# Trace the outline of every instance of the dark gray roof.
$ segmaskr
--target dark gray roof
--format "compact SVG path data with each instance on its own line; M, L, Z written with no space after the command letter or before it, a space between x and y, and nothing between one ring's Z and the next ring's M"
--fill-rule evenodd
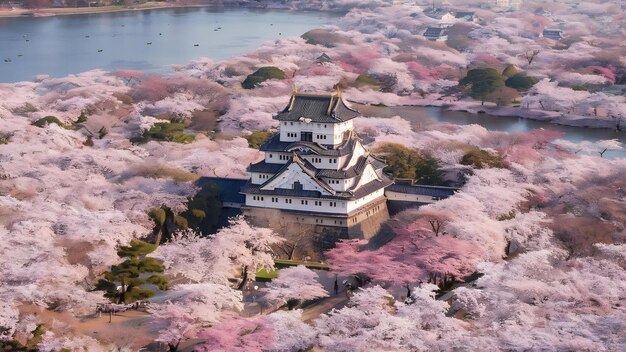
M424 34L425 37L433 38L437 38L442 36L445 35L446 29L447 28L435 27L428 27L425 33Z
M357 111L347 106L340 94L312 94L294 93L289 103L282 112L278 113L274 118L281 121L298 121L302 118L309 119L313 123L336 123L346 121L354 118L360 115Z
M356 134L350 133L346 135L343 143L335 149L326 147L315 142L305 142L301 141L293 142L286 142L280 141L280 136L279 134L272 137L260 147L260 151L267 152L289 152L301 147L308 147L314 154L326 156L343 156L351 154L357 141Z
M359 157L355 165L345 170L318 169L316 176L329 178L340 179L352 178L357 176L362 173L366 166L371 163L375 169L380 169L379 160L375 159L368 155ZM384 162L382 167L383 169L386 165L385 166Z
M269 173L274 174L278 172L284 165L285 164L267 163L263 160L254 164L250 164L247 169L248 172L265 173Z
M455 13L455 18L471 18L474 16L474 12L464 11L460 11Z
M355 165L345 170L319 169L304 159L302 161L307 169L314 173L316 177L320 177L338 179L344 179L356 177L364 170L366 165L371 164L376 171L382 169L387 166L384 162L370 155L366 156L361 156ZM251 164L246 171L252 172L277 174L286 164L267 163L263 160L257 163Z
M270 196L278 196L301 197L311 198L332 199L337 199L348 200L361 198L382 188L387 187L393 183L393 181L384 177L382 181L376 180L369 182L361 187L353 193L347 192L336 192L335 195L323 195L317 191L287 189L277 188L273 190L261 190L262 185L257 185L250 182L243 186L240 193L247 194Z
M560 29L544 29L543 32L543 36L550 39L562 39L562 30Z
M281 165L280 169L270 178L265 182L262 186L271 182L277 177L286 169L292 164L296 164L300 166L304 173L308 175L322 188L328 191L330 193L335 195L336 191L322 180L316 177L317 169L311 163L306 160L302 159L296 154L285 164Z
M429 196L433 197L446 198L454 194L458 189L449 187L437 186L417 185L413 185L397 183L388 187L385 191L391 191L401 193L421 195Z
M334 61L325 53L323 53L315 60L320 63L330 62Z
M208 183L212 183L216 185L220 190L220 198L222 202L238 203L243 204L245 203L245 197L240 193L240 189L249 181L246 179L229 178L211 177L202 177L195 183L200 187L202 187Z

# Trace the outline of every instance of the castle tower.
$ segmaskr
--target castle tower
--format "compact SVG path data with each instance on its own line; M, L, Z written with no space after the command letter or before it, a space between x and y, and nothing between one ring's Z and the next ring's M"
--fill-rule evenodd
M346 103L339 91L328 94L307 94L294 92L287 106L273 118L279 121L279 133L270 139L259 149L265 153L264 159L249 166L250 179L240 192L245 195L244 213L259 217L263 210L272 209L290 215L293 220L298 223L347 228L356 226L380 213L386 212L384 189L394 182L381 172L386 164L369 153L362 140L353 129L353 119L361 115Z

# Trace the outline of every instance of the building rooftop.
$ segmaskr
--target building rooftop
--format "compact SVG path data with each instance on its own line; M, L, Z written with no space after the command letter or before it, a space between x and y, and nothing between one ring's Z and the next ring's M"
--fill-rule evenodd
M454 194L458 189L450 187L436 186L418 185L398 183L395 183L386 188L386 192L387 191L410 194L430 196L433 197L446 198Z
M388 187L394 182L386 177L381 180L374 180L360 187L354 192L337 192L333 195L325 195L318 191L286 189L282 188L276 188L272 190L261 190L262 185L252 184L250 181L241 188L241 193L248 194L270 196L283 196L307 198L335 199L346 200L359 199L382 188Z
M459 11L455 13L455 18L459 19L462 18L466 18L470 19L474 17L474 12L464 11Z
M267 152L291 152L296 150L301 154L315 154L325 156L344 156L352 153L356 144L359 140L359 136L354 132L349 132L344 135L344 139L341 145L336 148L330 148L315 142L298 141L294 142L288 142L280 141L280 134L276 135L270 138L267 142L260 146L260 151Z
M424 34L425 38L439 38L445 36L447 32L447 28L439 27L428 27Z
M309 123L337 123L347 121L359 116L359 112L353 109L346 104L343 99L340 92L323 94L294 93L291 98L289 103L283 111L273 117L280 121L301 121Z

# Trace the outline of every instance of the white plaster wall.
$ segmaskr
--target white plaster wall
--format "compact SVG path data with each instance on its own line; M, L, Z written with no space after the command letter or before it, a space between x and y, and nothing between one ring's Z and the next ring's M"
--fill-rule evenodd
M322 199L277 196L255 196L258 198L255 200L253 195L246 195L246 205L250 206L288 210L298 210L316 213L347 214L347 201ZM276 198L277 202L272 202L272 198ZM321 203L321 205L315 205L316 201ZM302 204L302 201L306 201L308 204ZM331 205L331 202L336 203L336 206ZM291 200L290 204L285 200Z
M265 155L265 162L268 163L281 164L285 164L291 159L292 153L271 152L266 152ZM283 156L287 156L286 160L281 160L280 156L282 155Z
M306 160L312 163L316 167L321 169L325 169L338 170L340 165L339 161L339 157L330 157L315 155L301 155L301 158Z
M340 123L307 123L298 121L294 122L282 121L280 124L280 140L282 141L289 142L300 141L300 132L311 132L313 136L313 141L317 143L338 146L342 141L343 133L353 127L352 120ZM326 139L320 138L318 136L326 136ZM288 136L289 133L296 133L292 136Z
M273 175L274 174L268 173L262 173L250 172L251 182L254 184L262 184L268 181Z
M322 178L323 181L335 190L340 191L346 191L351 187L354 182L354 178L346 179L338 179ZM331 180L336 181L339 183L331 183Z
M429 196L402 193L390 191L386 191L385 194L388 200L395 201L417 202L424 203L433 203L436 201L433 197Z
M320 191L323 194L329 195L331 193L323 188L308 175L304 173L298 164L293 163L273 180L261 188L264 190L272 190L276 188L291 189L293 188L293 182L299 181L302 185L304 190Z
M378 199L379 198L384 196L384 189L380 189L364 197L352 201L348 201L347 208L348 213L366 205L371 202Z

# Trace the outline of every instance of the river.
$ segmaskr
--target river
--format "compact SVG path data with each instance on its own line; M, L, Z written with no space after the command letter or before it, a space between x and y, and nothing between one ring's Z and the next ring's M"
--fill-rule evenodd
M58 77L95 69L113 70L123 68L162 71L172 64L183 64L202 56L215 60L221 60L240 55L256 48L266 41L288 36L297 36L309 30L334 21L340 14L321 12L293 12L289 11L227 8L168 8L164 9L44 17L0 18L0 83L32 80L36 75L43 74Z
M55 77L97 69L111 70L126 68L153 71L166 71L171 64L183 64L202 56L217 60L227 59L257 48L264 42L287 36L297 36L309 30L335 21L341 14L321 12L300 12L231 8L173 8L31 18L0 18L0 83L32 80L37 74L46 74ZM556 125L522 118L498 117L443 110L435 107L368 107L363 112L367 115L388 117L399 115L415 124L425 125L437 122L460 124L479 124L490 130L513 132L523 132L541 128L548 128L564 132L564 139L574 142L617 139L626 144L626 134L604 129L589 129ZM626 158L626 151L606 151L605 158Z
M526 132L542 128L563 132L564 134L562 138L571 142L578 143L585 141L596 142L600 140L616 139L626 146L626 133L605 129L599 129L575 127L553 124L546 122L522 118L493 116L484 114L474 114L458 111L450 111L437 107L395 106L391 107L377 106L368 106L357 104L352 104L366 116L389 117L399 116L409 121L416 127L424 127L437 123L449 123L461 125L478 124L489 130L509 132ZM605 152L604 157L611 159L626 157L626 150L610 150Z

